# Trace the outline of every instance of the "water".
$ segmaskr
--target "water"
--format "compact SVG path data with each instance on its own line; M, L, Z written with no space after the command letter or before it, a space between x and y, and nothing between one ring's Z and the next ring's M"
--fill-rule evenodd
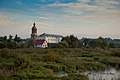
M88 79L91 80L120 80L120 71L113 68L112 68L108 70L95 72L96 71L91 71L80 73L80 74L88 76ZM70 74L64 72L63 70L62 72L58 72L56 75L59 77L69 76L68 75ZM77 73L76 74L77 76Z
M96 72L86 72L81 74L83 74L88 76L89 80L120 80L120 71L117 71L117 70L113 68L108 70Z
M56 74L59 78L60 77L68 76L68 74L63 71L59 72Z

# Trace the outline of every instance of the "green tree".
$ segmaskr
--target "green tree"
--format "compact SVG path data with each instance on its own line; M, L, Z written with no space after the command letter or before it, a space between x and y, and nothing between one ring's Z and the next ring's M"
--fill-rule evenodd
M6 48L7 44L6 42L1 42L0 44L0 48Z
M70 47L73 48L77 48L79 42L78 38L73 35L70 35L70 41L71 39Z
M3 39L6 43L7 40L7 36L4 36Z
M16 42L8 42L7 44L7 48L13 49L17 48L17 46Z
M74 48L78 47L79 40L78 39L78 38L73 35L69 35L71 36L64 37L62 38L62 42L65 41L66 43L67 45L68 43L69 48Z
M28 41L28 47L34 47L35 40L31 39Z
M0 41L3 41L3 37L0 37Z
M99 47L100 48L107 48L108 47L108 43L107 42L104 38L100 37L99 38L91 40L89 43L89 46L93 48Z
M69 44L65 41L61 41L63 42L58 43L65 48L68 48L69 46Z
M21 38L20 40L20 36L19 38L17 34L16 33L14 40L14 41L19 42L20 42Z
M11 42L13 36L11 35L9 35L8 43L9 42Z

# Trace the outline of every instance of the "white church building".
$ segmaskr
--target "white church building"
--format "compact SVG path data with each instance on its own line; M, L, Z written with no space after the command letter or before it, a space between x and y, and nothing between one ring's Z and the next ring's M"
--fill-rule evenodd
M34 47L41 48L46 48L49 46L46 44L51 43L57 43L61 42L63 36L62 35L50 34L44 33L38 36L37 33L37 29L35 25L35 24L34 22L32 29L31 39L34 39L35 41Z

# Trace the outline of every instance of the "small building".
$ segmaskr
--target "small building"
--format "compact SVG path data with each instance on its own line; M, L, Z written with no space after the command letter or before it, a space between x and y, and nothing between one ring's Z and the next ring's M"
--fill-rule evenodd
M47 45L47 41L45 40L38 40L38 38L35 42L34 47L39 48L47 48L48 46Z
M49 34L44 33L38 36L37 37L38 40L46 40L48 44L49 43L57 43L61 42L63 36L61 35Z

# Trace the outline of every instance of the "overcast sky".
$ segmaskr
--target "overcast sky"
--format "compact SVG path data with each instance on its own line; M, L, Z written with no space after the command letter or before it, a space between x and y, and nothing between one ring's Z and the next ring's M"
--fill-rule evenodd
M56 34L60 34L64 36L73 34L79 38L84 37L95 38L101 36L103 37L118 38L120 39L120 0L0 0L0 36L9 35L11 35L10 34L14 36L16 34L21 37L24 38L29 38L31 33L31 26L32 28L34 21L36 24L36 26L38 30L38 35L45 32L45 33Z

